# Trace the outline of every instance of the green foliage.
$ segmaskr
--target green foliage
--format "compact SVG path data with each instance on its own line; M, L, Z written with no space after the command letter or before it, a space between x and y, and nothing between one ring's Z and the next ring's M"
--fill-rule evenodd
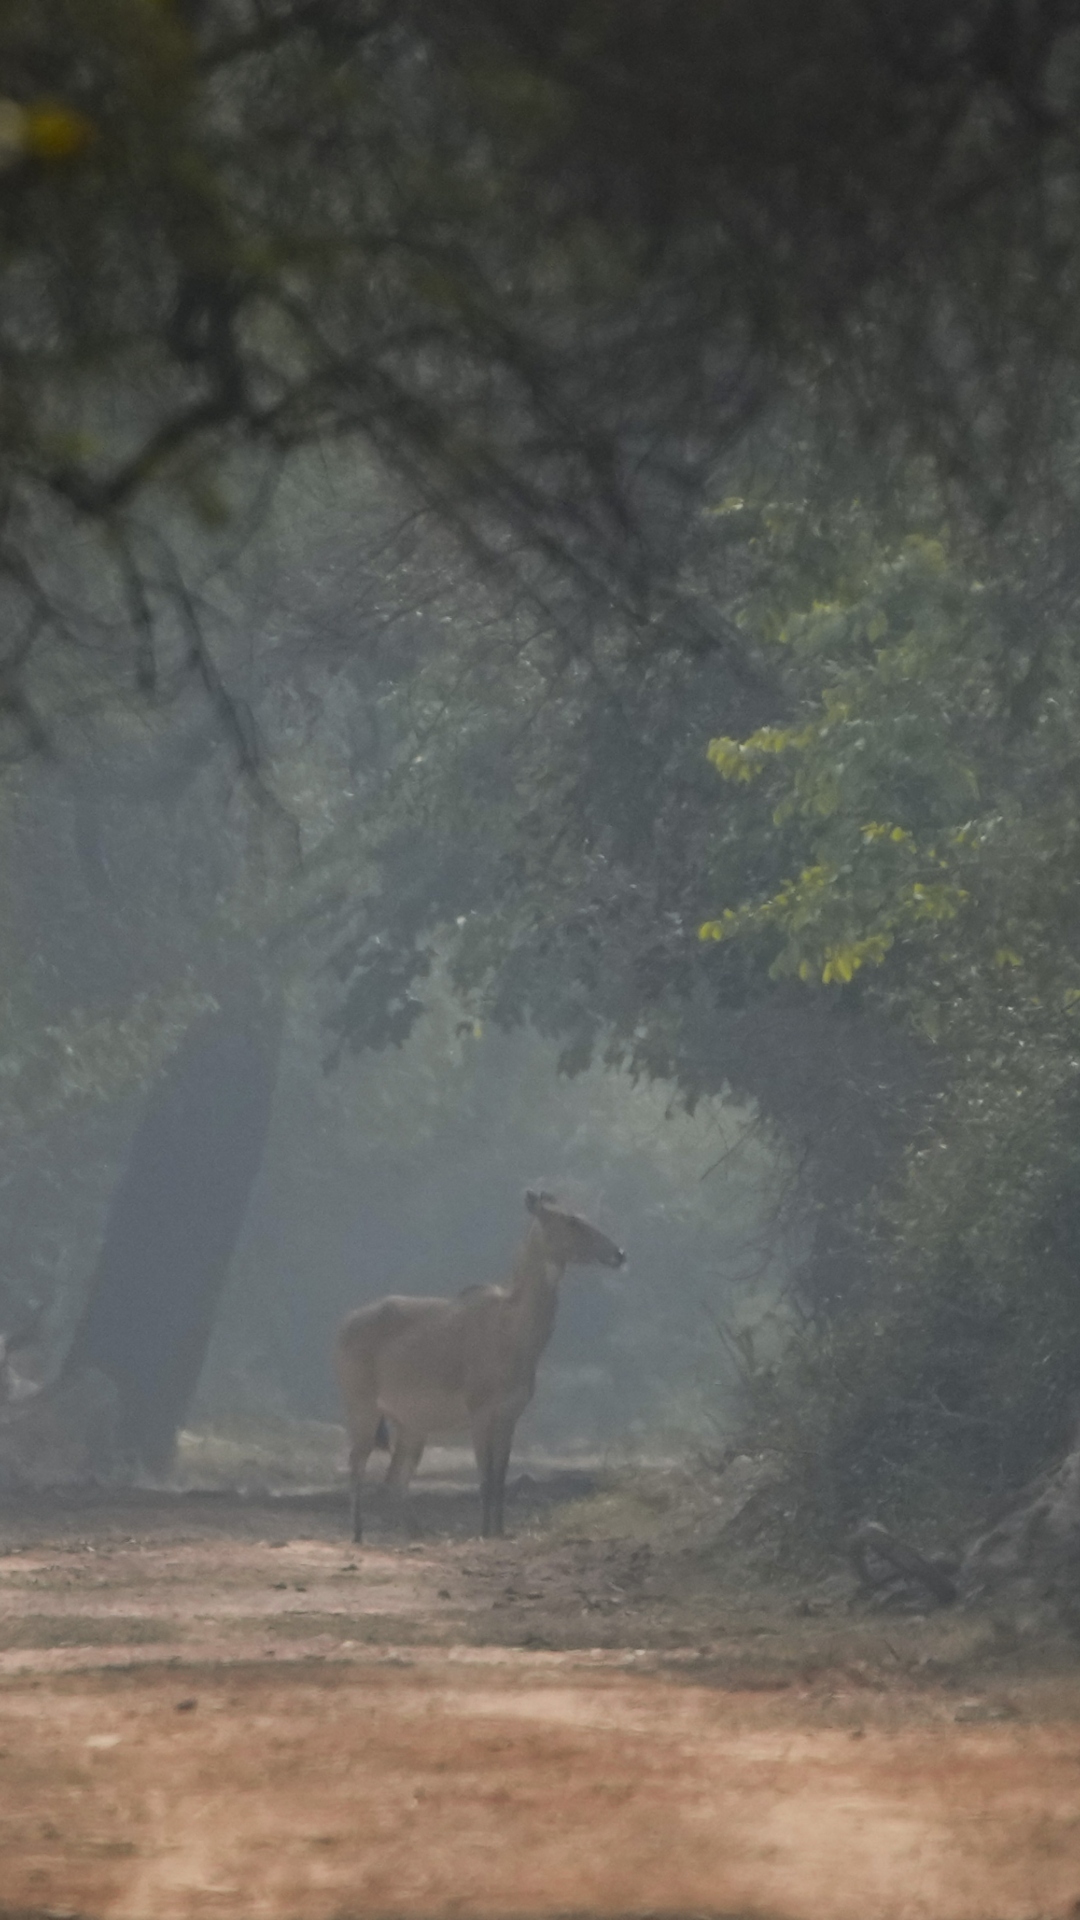
M969 986L976 979L1022 1003L1068 1009L1080 991L1080 971L1065 935L1072 909L1072 852L1077 832L1073 740L1079 687L1068 628L1042 650L1043 693L1030 729L1016 730L1000 680L1002 657L992 592L948 562L941 542L914 537L866 567L849 598L795 612L770 642L793 652L787 683L803 710L796 725L760 728L743 741L714 739L707 754L725 780L758 783L759 801L805 860L797 875L764 899L728 907L698 930L705 942L750 937L768 954L771 973L844 986L863 967L893 958L893 974L916 1019L933 1025L943 965Z
M85 1106L114 1101L147 1086L173 1052L194 1018L213 1007L212 998L188 982L170 992L137 996L130 1007L118 1015L92 1015L77 1007L56 1021L9 992L0 997L0 1130L10 1147L17 1136L48 1127L54 1121Z
M1039 647L1039 686L1021 727L1001 667L999 582L971 579L941 541L917 537L848 568L845 588L772 624L765 644L788 649L792 721L708 749L722 778L752 787L799 866L795 876L759 900L737 901L699 929L704 943L745 942L762 968L904 1025L922 1048L928 1085L937 1089L899 1171L861 1210L862 1284L841 1299L824 1300L780 1372L768 1417L797 1444L821 1503L843 1518L881 1499L920 1513L952 1501L974 1505L992 1489L1030 1475L1066 1434L1080 1369L1080 1298L1074 1282L1080 1243L1080 962L1076 949L1080 792L1075 744L1080 717L1080 666L1070 614Z
M762 727L741 743L723 737L710 743L709 758L727 781L766 780L776 827L791 821L810 828L808 863L774 895L702 924L700 938L717 941L752 932L776 944L772 973L845 985L863 965L880 966L896 941L916 943L933 923L955 919L969 899L974 850L990 828L965 817L979 796L979 780L971 759L970 726L985 703L990 650L979 630L979 588L965 589L947 565L941 543L912 537L899 552L872 562L848 601L815 602L808 611L795 613L774 639L796 655L793 679L804 684L812 715L799 727Z

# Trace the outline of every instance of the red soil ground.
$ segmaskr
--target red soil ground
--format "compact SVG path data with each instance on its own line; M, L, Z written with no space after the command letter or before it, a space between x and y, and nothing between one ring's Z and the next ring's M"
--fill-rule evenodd
M732 1598L711 1574L634 1543L527 1528L516 1541L486 1544L454 1538L349 1548L335 1506L132 1498L0 1511L0 1912L120 1920L348 1920L348 1916L749 1915L808 1920L1024 1920L1080 1914L1080 1658L1024 1652L993 1621L860 1619L842 1598Z

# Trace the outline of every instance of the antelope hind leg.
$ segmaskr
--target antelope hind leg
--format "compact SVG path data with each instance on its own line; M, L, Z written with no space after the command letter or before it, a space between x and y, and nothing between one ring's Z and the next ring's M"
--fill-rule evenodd
M488 1537L491 1507L491 1470L490 1419L476 1417L472 1424L472 1437L479 1479L481 1510L480 1537Z
M374 1433L370 1441L354 1442L350 1452L351 1524L353 1542L361 1545L363 1537L361 1495L366 1466L373 1445Z
M362 1490L368 1460L377 1443L381 1418L378 1406L366 1396L360 1397L360 1404L346 1402L348 1424L351 1442L349 1461L351 1504L352 1538L355 1543L362 1544Z
M419 1534L420 1528L409 1507L407 1498L410 1482L418 1466L426 1444L426 1435L410 1435L399 1429L396 1438L384 1484L393 1503L399 1523L413 1536Z

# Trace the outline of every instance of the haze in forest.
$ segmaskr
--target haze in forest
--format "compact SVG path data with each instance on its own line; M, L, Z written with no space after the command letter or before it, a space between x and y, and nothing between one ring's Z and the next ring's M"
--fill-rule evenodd
M3 1414L5 1474L169 1474L185 1422L334 1419L328 1352L344 1311L393 1289L445 1293L507 1273L529 1188L555 1189L627 1246L628 1274L572 1278L523 1446L768 1460L795 1517L790 1551L836 1551L867 1515L953 1542L1075 1456L1077 1309L1076 615L1077 40L1058 7L658 7L366 6L57 4L4 11L0 199L3 234L2 700L4 1265L0 1333L46 1391Z

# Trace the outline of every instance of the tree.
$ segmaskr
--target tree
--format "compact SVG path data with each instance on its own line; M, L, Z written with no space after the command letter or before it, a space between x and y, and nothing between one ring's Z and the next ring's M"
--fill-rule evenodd
M126 1456L157 1471L168 1465L179 1426L194 1393L252 1185L262 1160L275 1075L280 1023L273 1010L252 1022L250 993L240 1003L193 1026L149 1104L134 1141L128 1167L113 1200L97 1271L65 1361L64 1375L74 1380L88 1368L106 1376L118 1395L117 1445Z
M21 741L78 682L101 683L102 649L72 654L47 644L95 633L144 694L194 672L249 758L253 747L200 626L182 523L241 526L278 459L301 444L355 434L495 567L508 568L571 652L587 651L615 619L635 626L642 644L721 649L735 672L749 672L739 636L719 610L679 591L680 529L717 456L780 395L845 429L873 423L880 456L920 446L979 513L999 525L1064 476L1075 340L1076 79L1069 10L1049 0L1024 8L978 0L835 0L834 4L637 0L616 9L574 0L541 11L521 0L467 0L389 10L348 0L184 0L148 7L143 0L8 0L0 14L3 273L5 700Z
M1074 1277L1078 1241L1076 1129L1080 1052L1075 845L1080 826L1075 747L1078 658L1068 604L1053 639L1034 622L1024 658L1004 673L999 624L1007 604L993 579L972 579L943 543L917 534L891 550L854 543L828 597L791 610L771 638L789 657L789 704L783 723L711 742L710 757L724 780L756 796L789 862L782 885L731 902L699 927L706 948L744 947L762 973L879 1013L912 1036L927 1060L933 1092L899 1162L862 1219L856 1285L817 1291L815 1325L792 1359L784 1419L814 1428L802 1441L821 1498L850 1518L865 1501L885 1499L920 1514L958 1499L971 1510L992 1491L1023 1484L1065 1443L1074 1421L1080 1338Z

